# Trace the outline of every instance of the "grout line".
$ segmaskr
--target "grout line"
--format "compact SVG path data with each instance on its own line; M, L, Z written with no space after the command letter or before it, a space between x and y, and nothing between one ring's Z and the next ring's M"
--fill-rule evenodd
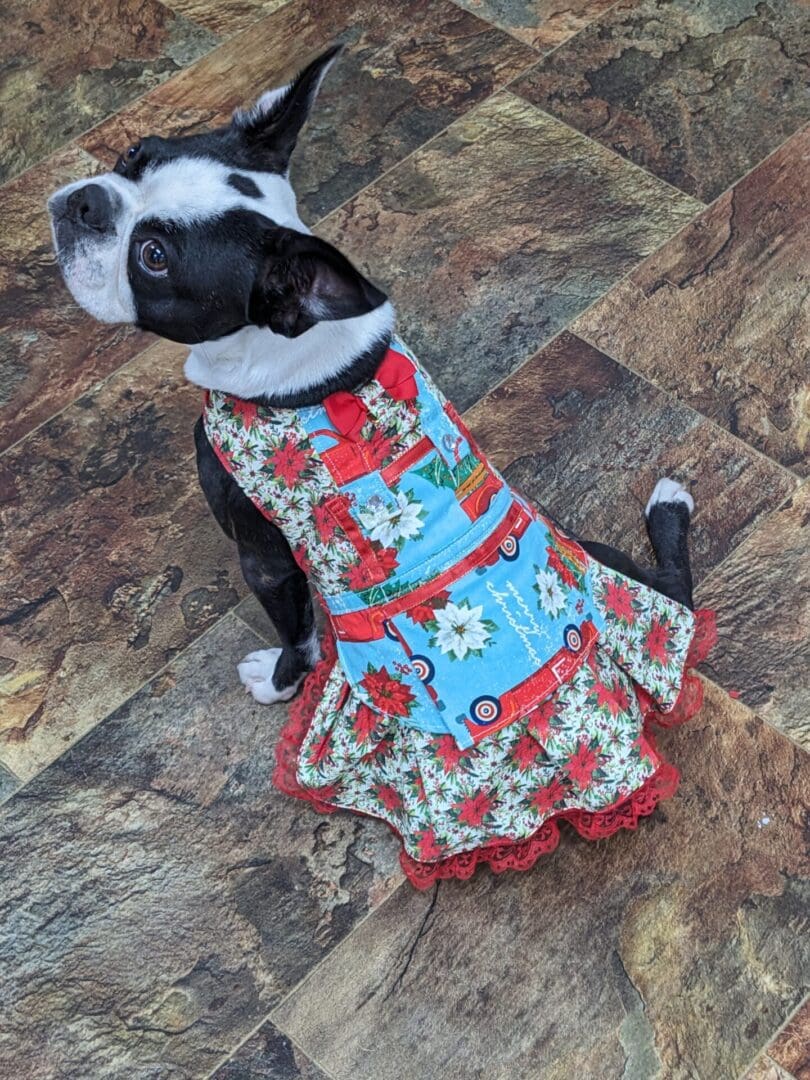
M345 937L338 942L292 987L285 992L250 1033L242 1039L232 1051L216 1065L212 1071L206 1075L205 1080L209 1080L213 1073L234 1055L261 1027L264 1023L269 1022L282 1034L293 1042L315 1064L329 1076L328 1071L321 1066L304 1047L299 1044L287 1030L277 1023L274 1016L278 1009L311 979L322 966L333 957L337 950L347 944L350 940L369 919L383 908L394 896L398 896L406 881L404 874L400 881L380 903L373 907L356 923Z
M616 0L605 8L597 13L568 36L544 52L542 51L543 47L531 44L525 41L517 35L515 28L499 24L478 11L466 6L459 0L450 0L453 5L485 22L492 27L503 32L529 48L533 49L538 55L542 59L571 41L586 29L590 28L594 23L599 21L620 4L624 0Z
M778 1028L768 1037L768 1042L757 1051L752 1059L740 1074L738 1080L744 1080L747 1073L758 1060L760 1056L767 1055L768 1049L774 1041L785 1029L799 1013L806 1003L810 1002L810 994L806 994L795 1008ZM782 1071L787 1073L787 1069Z
M0 814L3 806L10 805L13 799L26 787L43 774L60 759L80 745L82 741L92 734L116 712L130 701L187 654L197 644L222 625L224 621L233 616L244 626L248 626L234 614L233 607L214 621L169 660L146 678L101 717L77 739L41 768L25 779L18 776L0 755L0 765L20 780L20 787L13 792L5 804L0 805ZM263 640L251 627L247 627L259 641ZM193 457L188 459L193 463Z

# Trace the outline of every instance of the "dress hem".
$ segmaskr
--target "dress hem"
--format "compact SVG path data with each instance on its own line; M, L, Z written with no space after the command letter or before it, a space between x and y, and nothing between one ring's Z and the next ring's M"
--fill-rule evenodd
M598 812L575 809L558 811L545 820L530 837L517 840L499 839L487 844L431 862L416 861L402 846L400 861L404 873L413 886L422 890L430 888L436 881L449 878L468 879L479 864L486 863L494 873L530 869L540 857L555 851L560 839L559 821L567 821L582 838L592 841L607 838L622 829L635 830L640 819L653 813L660 802L674 796L680 777L677 768L663 761L640 787L619 802ZM337 792L329 786L314 790L301 785L296 776L298 754L336 658L335 640L328 633L323 644L324 656L307 679L300 695L291 705L288 722L283 726L277 745L273 783L283 793L305 800L321 813L331 813L345 808L326 801ZM693 717L701 707L703 695L701 682L690 670L706 658L716 639L714 614L706 609L695 612L695 630L685 663L680 695L672 709L664 714L646 691L637 687L637 694L642 711L645 736L655 750L651 724L668 728L680 725ZM386 825L403 840L397 829L386 821Z

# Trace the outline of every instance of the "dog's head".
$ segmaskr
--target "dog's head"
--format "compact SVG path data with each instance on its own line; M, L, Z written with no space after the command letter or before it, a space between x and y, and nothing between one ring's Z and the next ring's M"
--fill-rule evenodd
M264 326L286 337L295 337L322 320L344 319L367 313L386 300L335 248L311 235L299 217L288 175L289 159L325 75L341 48L336 46L319 57L286 86L266 92L251 109L237 111L229 125L209 132L176 138L147 137L124 151L111 173L63 187L48 200L55 246L64 278L77 303L102 322L130 322L168 338L190 344L215 340L249 325Z

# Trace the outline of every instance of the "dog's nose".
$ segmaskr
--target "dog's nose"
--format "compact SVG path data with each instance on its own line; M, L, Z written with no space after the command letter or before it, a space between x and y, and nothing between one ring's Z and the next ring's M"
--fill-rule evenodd
M78 226L100 232L111 230L113 223L113 204L107 191L101 184L89 183L71 192L66 199L65 212L68 219Z

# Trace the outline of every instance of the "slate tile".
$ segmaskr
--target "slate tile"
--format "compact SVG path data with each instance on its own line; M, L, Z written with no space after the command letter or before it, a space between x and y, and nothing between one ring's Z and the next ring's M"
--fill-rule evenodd
M768 1056L779 1066L786 1070L797 1080L810 1080L810 1000L809 998L782 1031L772 1042L767 1049Z
M184 347L160 342L0 457L0 531L7 540L0 551L0 657L6 690L0 723L0 760L26 781L116 707L239 599L243 587L233 547L212 519L199 489L193 458L192 428L200 409L200 391L183 381Z
M810 432L810 387L808 383L808 356L810 352L810 293L807 270L810 254L810 126L798 134L638 268L572 326L577 333L723 425L771 457L807 476Z
M662 749L683 770L681 791L637 829L594 846L569 836L556 853L527 873L490 874L480 869L468 883L443 883L427 895L403 888L396 901L378 908L270 1017L335 1078L531 1078L557 1080L573 1077L662 1076L676 1080L697 1076L733 1080L804 995L810 940L795 931L806 916L808 863L800 833L810 785L810 759L797 747L709 683L704 709L688 728L663 734Z
M765 521L701 585L697 593L700 603L716 609L720 639L705 668L727 688L733 689L764 718L810 748L810 526L810 484L806 484Z
M101 8L90 0L73 0L69 5L55 0L6 0L3 13L3 34L0 40L0 108L4 116L0 134L0 181L19 173L133 99L150 90L210 50L218 40L214 34L152 0L115 0Z
M745 1073L741 1080L797 1080L793 1077L769 1058L766 1054L759 1056L753 1064Z
M611 286L635 264L692 218L700 206L511 94L502 93L491 98L319 225L318 233L348 253L398 303L401 334L460 409L469 406Z
M482 18L506 30L520 40L544 53L566 41L613 4L616 0L569 0L563 5L554 0L455 0L463 7Z
M233 1056L213 1073L211 1080L328 1080L327 1075L309 1060L289 1039L276 1029L272 1023L266 1022Z
M468 412L465 419L483 447L513 485L551 512L561 523L584 538L612 544L627 551L642 564L650 565L652 559L642 513L654 486L662 476L672 476L688 486L697 504L689 540L695 578L698 582L715 567L761 522L767 530L769 514L795 489L796 481L787 471L761 457L738 440L573 335L564 332Z
M202 1076L215 1067L312 968L401 881L394 841L383 827L349 815L320 816L271 787L274 747L287 707L261 707L244 694L234 663L263 643L233 617L227 617L0 810L0 894L9 901L0 925L0 952L4 969L4 1023L0 1041L0 1075L19 1076L19 1062L38 1080L67 1077L150 1078Z
M77 307L64 285L55 262L45 200L57 187L98 172L98 162L72 145L3 187L3 226L0 237L0 450L4 449L138 353L154 339L131 328L99 324Z
M20 782L17 777L0 764L0 805L10 798L20 786ZM0 662L0 671L3 671L6 665ZM4 677L0 674L0 686Z
M269 87L282 84L314 54L340 38L350 47L331 71L295 158L292 179L306 217L313 221L338 205L533 62L536 53L446 0L404 0L394 6L375 0L294 0L232 40L196 65L84 136L81 145L110 166L122 148L146 133L188 132L227 120L234 108L248 103Z
M251 26L256 22L277 10L291 0L170 0L166 6L223 37L230 36Z
M809 27L805 3L788 0L643 0L623 0L542 62L514 88L534 103L669 182L708 203L791 136L810 116L808 45Z

